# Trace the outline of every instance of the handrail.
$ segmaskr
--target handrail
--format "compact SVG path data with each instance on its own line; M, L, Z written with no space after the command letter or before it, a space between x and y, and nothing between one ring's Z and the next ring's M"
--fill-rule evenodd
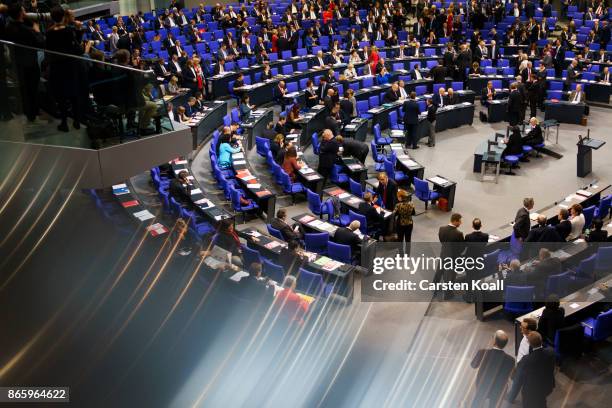
M34 47L24 45L4 40L0 40L0 44L4 44L4 45L37 51L62 56L68 58L72 58L81 60L85 62L92 63L97 63L107 65L109 66L132 71L137 72L141 74L150 74L155 72L151 69L143 70L135 68L130 66L122 65L110 62L97 60L89 57L80 56L80 55L67 54L45 49Z

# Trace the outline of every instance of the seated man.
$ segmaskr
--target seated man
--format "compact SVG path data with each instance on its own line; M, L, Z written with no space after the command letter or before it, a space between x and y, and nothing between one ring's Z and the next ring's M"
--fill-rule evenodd
M383 213L378 211L374 206L373 197L370 192L366 192L363 196L364 202L360 203L358 211L366 217L367 227L368 225L368 231L372 231L376 230L380 233L383 225L384 219Z
M184 207L188 207L192 206L191 198L189 191L191 187L190 181L188 179L188 172L184 170L180 171L176 178L172 179L169 186L169 193L170 197L174 198L180 205Z
M360 252L360 245L362 242L362 238L361 234L359 230L360 226L360 222L358 220L354 220L346 227L339 227L334 234L333 241L339 244L348 245L351 247L351 254L354 256Z
M275 229L279 230L284 240L288 242L293 241L299 242L303 235L297 225L292 228L287 222L287 213L285 209L278 209L276 216L272 221L270 225Z
M580 84L576 85L576 89L570 93L569 98L569 102L574 103L585 103L584 114L588 116L589 114L589 107L586 103L586 97L585 92L582 91L582 86L583 85Z
M496 92L493 86L493 85L492 81L488 81L487 86L482 90L481 101L482 105L487 106L489 105L490 101L494 100L495 98Z

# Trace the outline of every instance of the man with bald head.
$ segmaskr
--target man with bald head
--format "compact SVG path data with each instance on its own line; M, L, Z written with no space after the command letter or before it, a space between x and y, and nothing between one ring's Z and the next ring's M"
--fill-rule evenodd
M471 363L472 368L478 368L475 385L474 397L471 407L493 407L497 406L503 395L504 390L514 366L515 362L513 357L503 351L508 342L508 335L502 330L497 330L493 336L491 348L479 350Z

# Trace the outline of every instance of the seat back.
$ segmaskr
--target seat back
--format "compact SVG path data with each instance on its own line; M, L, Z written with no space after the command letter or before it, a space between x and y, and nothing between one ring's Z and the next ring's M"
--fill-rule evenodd
M596 207L597 206L593 205L588 207L583 210L583 214L585 219L585 225L584 227L585 229L590 227L593 218L595 213Z
M282 267L269 261L266 258L263 262L262 269L263 274L273 280L280 284L283 282L285 275L284 271Z
M349 184L350 192L354 195L358 197L363 198L363 191L360 183L357 182L352 179L349 179Z
M498 269L498 257L500 252L500 248L494 251L484 255L484 267L481 275L489 275L495 273Z
M352 262L351 248L349 245L339 244L329 240L328 245L328 252L329 256L333 259L344 263L351 264Z
M505 291L505 299L504 310L505 310L511 313L527 313L533 310L533 299L535 290L535 286L506 286Z
M260 255L258 251L250 248L247 245L241 244L243 258L245 263L245 267L247 267L247 268L251 265L256 262L261 264L261 259Z
M428 182L420 179L414 176L413 181L415 189L415 196L421 200L429 200L429 194L430 192Z
M305 246L305 250L321 254L327 252L327 246L329 239L329 234L326 232L319 233L306 233L304 236Z
M321 201L320 196L316 193L307 188L306 191L308 207L311 212L315 214L320 215L321 213Z
M316 132L314 132L311 137L312 141L313 148L313 152L317 155L319 155L320 151L320 144L318 138L318 133Z
M559 297L563 297L568 293L571 282L572 275L570 271L555 275L550 275L548 278L546 288L546 292L548 295L555 294Z
M267 229L269 234L275 237L284 241L284 237L282 235L280 231L274 228L269 224L266 224Z
M381 163L383 162L383 158L382 155L379 154L377 150L375 140L372 140L370 144L371 146L372 155L373 159L376 163Z
M383 158L384 168L389 178L395 181L395 171L393 163L385 158Z
M363 234L367 234L367 220L365 216L361 214L359 214L351 210L349 210L349 218L351 222L355 220L359 221L360 223L360 230Z
M597 217L603 220L604 219L608 217L612 204L612 195L607 196L601 200L599 206L597 210Z
M319 295L323 289L324 284L322 275L317 273L310 272L300 267L299 273L296 284L296 290L302 293L315 296Z
M612 271L612 246L603 246L599 247L596 254L595 271L601 275L601 272L608 272Z
M265 157L267 156L268 152L270 152L269 144L269 140L268 139L257 136L256 137L256 151L260 156Z

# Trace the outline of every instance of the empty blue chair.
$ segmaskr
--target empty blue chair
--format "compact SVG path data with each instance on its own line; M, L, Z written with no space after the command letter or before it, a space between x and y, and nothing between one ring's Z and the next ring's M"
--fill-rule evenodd
M338 261L348 264L352 264L352 256L351 247L348 245L340 244L330 241L328 243L328 253L331 258Z
M324 204L326 207L326 213L328 214L328 218L329 222L335 225L342 226L347 226L350 222L349 216L347 214L337 213L335 212L333 203L331 199L327 199Z
M596 278L605 276L612 271L612 246L603 246L598 248L596 255L595 268L594 273L595 271Z
M242 254L244 261L245 265L243 266L247 267L254 263L261 263L261 257L259 251L252 249L246 245L242 244L241 243Z
M237 108L233 108L230 113L231 113L231 116L232 122L239 123L240 123L240 113L238 109Z
M234 211L243 213L243 221L245 223L246 213L251 211L258 210L258 206L252 199L248 205L241 204L240 198L243 197L243 191L230 187L230 193L232 204Z
M375 163L375 170L378 171L384 171L384 160L385 156L382 154L378 153L378 150L376 144L374 140L370 142L371 146L372 156Z
M533 310L533 302L535 287L533 286L508 286L505 288L504 299L505 299L504 306L504 310L509 313L519 315L525 314Z
M393 130L404 130L404 128L403 124L399 123L398 122L398 111L396 110L392 110L389 114L388 119L389 117L389 128Z
M354 195L358 197L363 198L363 191L362 187L360 183L353 180L354 179L349 179L349 184L350 192Z
M311 212L317 215L321 216L326 213L326 209L325 209L323 204L322 204L320 196L316 193L307 188L306 187L306 192L308 207Z
M327 246L329 239L329 234L326 232L319 233L308 233L304 234L305 250L313 252L320 254L327 254Z
M358 114L360 118L366 119L370 119L374 116L373 115L368 113L369 108L368 101L364 100L359 100L361 101L357 101L356 109Z
M265 157L267 156L268 152L270 152L269 141L268 139L256 136L256 151L260 156Z
M295 204L295 194L304 193L305 189L301 183L297 182L293 182L290 177L285 171L281 169L280 174L280 178L282 187L284 192L290 194L292 198L292 204Z
M313 148L313 152L317 155L319 155L320 151L320 145L317 132L314 132L311 137L312 141Z
M563 273L555 275L550 275L547 280L546 291L548 295L552 294L556 294L560 298L564 296L569 293L570 286L572 282L572 275L571 270Z
M597 206L593 205L583 209L583 213L585 220L585 225L584 227L585 229L590 227L595 213L596 207Z
M373 82L373 78L371 77L366 77L362 79L362 86L363 88L367 88L372 87L374 83Z
M563 89L563 82L559 81L551 81L549 86L549 90L557 90L562 91Z
M430 190L428 182L420 179L416 177L413 178L415 192L415 196L419 199L425 203L425 207L427 211L429 201L436 201L439 197L439 193Z
M267 229L269 234L279 239L284 241L284 237L282 235L280 231L274 228L269 224L266 224Z
M462 81L461 83L460 81L458 82L453 82L452 81L451 86L455 91L458 90L462 90L464 89L464 85Z
M388 145L392 142L390 137L383 137L381 131L380 124L376 123L373 127L374 139L377 146L383 146Z
M425 94L427 91L427 87L423 85L421 86L417 86L415 87L415 91L417 95L417 96L421 96Z
M579 264L575 272L574 280L576 281L576 286L582 287L594 282L595 280L595 270L597 254L594 254L589 257L582 260Z
M181 210L182 208L180 204L172 197L169 198L170 208L172 212L175 216L180 217L181 215Z
M385 171L390 179L391 179L397 182L397 183L401 183L407 180L408 180L408 176L403 172L401 171L395 170L395 166L394 162L389 160L385 158L383 161Z
M290 93L297 92L298 90L298 86L297 82L291 82L286 84L287 92Z
M331 285L325 285L321 274L311 272L304 269L300 267L299 273L296 284L296 290L299 292L317 297L317 296L322 295L326 296L330 293L333 286Z
M599 218L603 220L607 218L610 213L611 205L612 207L612 195L609 195L601 199L600 203L595 212L594 216L595 218Z
M594 318L589 318L582 322L584 329L584 334L586 338L593 342L597 342L605 340L612 335L612 309L600 314Z
M283 267L273 263L269 260L265 259L262 266L262 273L274 281L280 284L284 281L285 275Z
M341 170L342 170L342 166L337 164L334 164L330 177L330 179L333 183L338 184L344 184L348 182L349 178L349 177L346 173L342 173Z
M360 223L360 230L363 234L367 234L368 233L367 220L365 216L361 214L355 212L351 210L349 210L348 215L349 215L349 219L351 222L355 220L359 221Z

